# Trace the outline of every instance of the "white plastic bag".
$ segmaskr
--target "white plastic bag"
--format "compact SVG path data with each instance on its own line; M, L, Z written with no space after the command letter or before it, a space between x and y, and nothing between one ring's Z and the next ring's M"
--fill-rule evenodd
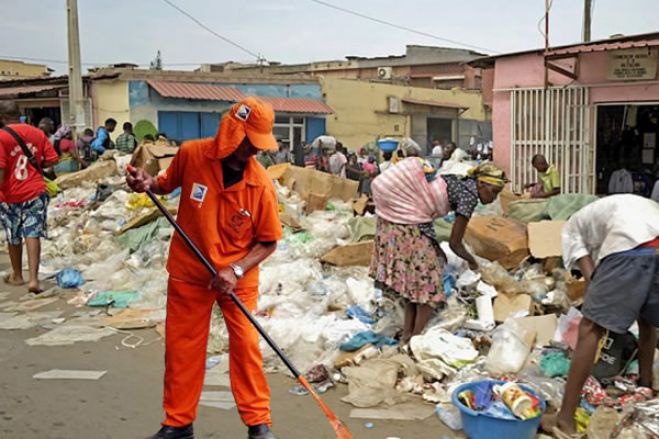
M524 366L529 353L532 347L527 345L525 341L527 331L513 319L509 319L495 330L492 337L493 341L487 357L486 368L489 372L495 375L501 375L519 372Z

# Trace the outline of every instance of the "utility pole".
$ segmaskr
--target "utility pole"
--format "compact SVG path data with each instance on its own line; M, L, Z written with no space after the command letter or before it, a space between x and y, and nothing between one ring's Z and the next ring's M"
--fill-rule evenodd
M592 18L591 14L592 10L592 0L584 0L584 4L583 27L583 42L587 43L591 41L591 24Z
M68 74L69 88L69 122L71 127L74 131L80 131L85 125L85 104L81 72L81 61L79 35L78 17L77 0L67 0L68 38L68 56L69 70Z

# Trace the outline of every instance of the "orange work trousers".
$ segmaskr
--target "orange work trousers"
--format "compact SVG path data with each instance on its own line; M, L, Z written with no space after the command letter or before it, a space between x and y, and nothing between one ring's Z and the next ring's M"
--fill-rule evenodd
M270 392L263 368L263 361L259 346L259 334L229 297L212 291L205 286L192 284L170 278L168 284L164 394L163 406L166 416L163 425L175 427L186 426L194 421L203 386L211 312L215 300L220 306L229 332L229 360L231 387L242 421L248 426L271 424L270 401ZM258 288L235 290L236 294L251 312L257 306Z

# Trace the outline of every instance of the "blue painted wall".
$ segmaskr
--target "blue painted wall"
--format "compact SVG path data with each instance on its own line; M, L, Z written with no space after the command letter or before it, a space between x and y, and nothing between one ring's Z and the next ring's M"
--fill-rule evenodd
M326 133L326 121L324 117L307 117L306 120L306 132L305 134L307 143L311 143L314 139Z
M219 125L220 115L231 107L232 103L216 101L199 101L195 100L163 98L148 86L147 81L129 81L128 87L129 93L129 103L132 121L136 122L143 119L150 121L158 126L159 131L165 132L170 138L179 141L198 138L215 136ZM247 95L313 99L322 100L322 92L319 84L300 84L282 85L260 84L234 84L212 83L211 84L236 88ZM308 117L305 136L308 143L326 132L325 117Z

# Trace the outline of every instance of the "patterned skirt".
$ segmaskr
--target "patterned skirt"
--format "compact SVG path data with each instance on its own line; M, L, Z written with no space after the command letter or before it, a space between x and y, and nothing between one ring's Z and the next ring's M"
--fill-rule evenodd
M404 225L392 223L378 217L376 229L374 252L370 269L370 275L379 283L392 290L413 303L437 306L445 301L442 278L443 268L443 262L439 257L437 251L438 244L432 236L434 231L430 232L426 226L422 228L418 225Z

